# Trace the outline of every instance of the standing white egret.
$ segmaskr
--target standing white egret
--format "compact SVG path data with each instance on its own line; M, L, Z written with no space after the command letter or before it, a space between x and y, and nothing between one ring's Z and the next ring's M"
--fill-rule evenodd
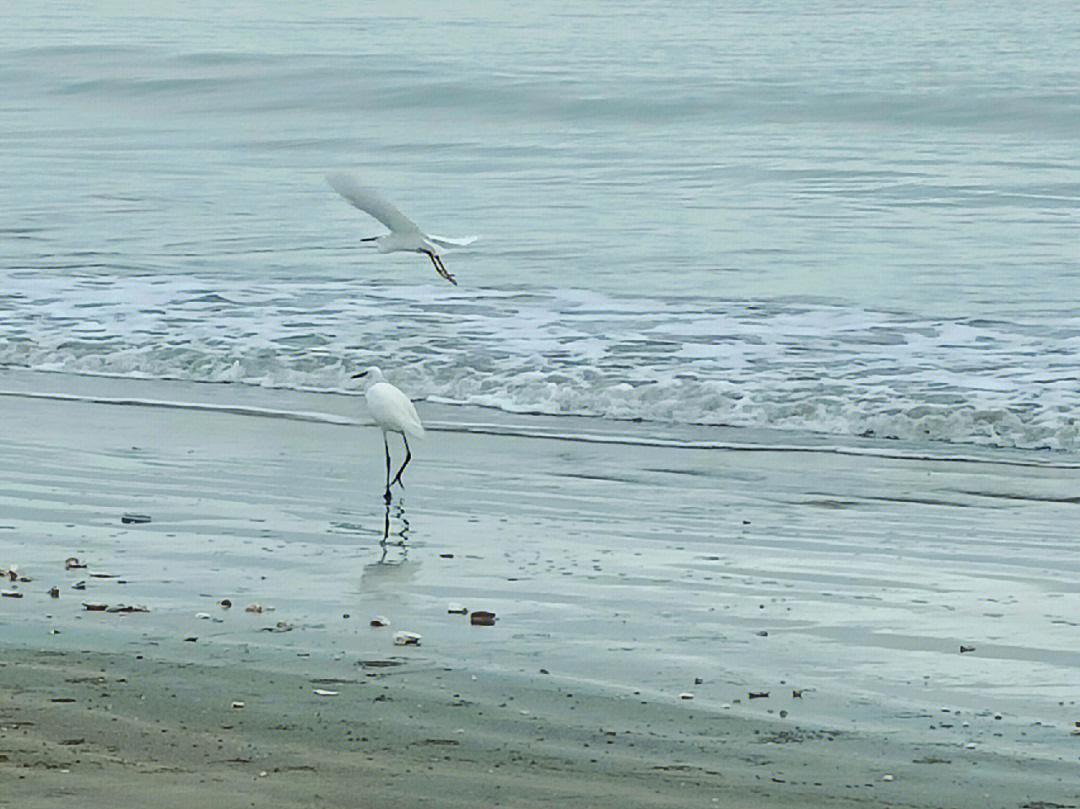
M352 377L353 379L367 377L365 396L369 411L383 433L386 456L386 478L385 501L388 505L391 501L391 484L396 483L403 487L401 476L411 457L406 435L418 438L424 437L424 429L410 399L399 389L387 381L379 368L372 366ZM406 457L399 470L391 481L391 460L387 436L390 431L401 434L406 451Z
M362 242L375 242L380 253L403 251L424 253L430 258L440 276L456 286L456 280L445 268L437 251L436 246L445 247L464 246L476 241L476 236L463 239L453 239L424 234L419 227L373 189L361 183L355 176L339 173L327 175L328 184L352 205L368 214L386 226L390 232L382 236L361 239Z

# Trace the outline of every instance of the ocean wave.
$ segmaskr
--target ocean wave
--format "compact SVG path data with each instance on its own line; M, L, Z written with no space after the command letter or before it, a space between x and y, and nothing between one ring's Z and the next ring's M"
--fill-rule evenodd
M1073 133L1080 122L1075 88L1037 72L1026 82L1003 85L992 75L966 79L960 89L948 82L939 87L914 87L883 65L864 85L828 83L825 76L810 72L772 77L725 75L721 66L689 60L680 71L664 70L664 59L644 59L631 49L605 72L597 71L587 54L564 53L562 62L545 67L500 63L498 70L461 66L447 71L446 56L429 55L404 66L397 51L354 53L350 47L329 48L320 40L321 48L276 50L170 49L130 44L92 47L76 44L11 49L5 53L20 76L45 93L83 98L96 105L133 104L132 110L151 104L157 111L184 114L298 109L314 116L343 109L417 111L470 120L511 119L596 125L617 120L636 125L693 121L712 127L757 121L783 125L871 125L900 128L966 128L975 125L997 132ZM664 43L676 57L694 49L692 32L684 31ZM710 47L707 36L696 47Z
M611 297L581 290L451 291L432 286L368 288L362 293L342 282L208 282L191 277L42 277L13 275L0 299L0 364L43 371L237 384L312 391L357 392L349 378L356 368L377 363L414 398L487 407L520 414L573 415L679 424L764 428L920 442L943 442L1029 449L1074 450L1080 447L1080 388L1072 362L1080 346L1080 318L1015 323L1002 320L923 320L847 307L788 302L754 305Z
M559 418L543 424L515 421L475 421L455 415L449 419L425 419L426 431L541 439L579 443L605 444L703 451L834 454L944 463L986 464L1047 469L1080 469L1080 464L1057 455L1006 454L998 452L964 453L938 446L923 450L909 444L890 447L880 442L861 444L850 442L829 443L819 440L802 442L792 437L776 431L767 434L756 431L736 438L719 439L712 430L706 437L675 436L666 430L654 431L645 426L644 430L611 429L609 425L597 425L599 429L586 429L579 420L564 427ZM312 423L344 427L376 426L370 419L354 418L321 411L204 401L193 398L152 398L104 393L70 393L20 388L10 390L0 389L0 397L5 397L99 404L120 407L173 409Z

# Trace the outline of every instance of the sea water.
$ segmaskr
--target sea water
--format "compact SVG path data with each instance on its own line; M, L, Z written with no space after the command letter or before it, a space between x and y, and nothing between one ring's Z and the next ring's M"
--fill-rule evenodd
M1080 254L1077 238L1080 203L1080 12L1070 3L805 3L249 2L186 2L5 4L0 41L0 163L5 205L0 228L0 365L34 370L346 392L355 369L377 363L414 398L530 413L582 415L680 425L724 425L839 436L1074 452L1080 447ZM376 254L357 241L384 230L331 191L324 173L352 169L432 233L482 238L443 257L460 286L443 283L424 256Z

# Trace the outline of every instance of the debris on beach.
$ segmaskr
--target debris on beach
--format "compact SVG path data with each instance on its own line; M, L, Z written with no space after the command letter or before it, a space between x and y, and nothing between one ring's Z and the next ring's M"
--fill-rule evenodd
M250 613L257 614L261 614L265 609L258 603L254 603L245 607L245 612Z
M748 698L752 700L757 699L769 698L769 691L761 691L759 692L748 692Z
M106 611L110 613L122 613L126 614L133 613L148 613L149 611L148 607L141 605L127 605L121 604L108 608Z
M122 524L145 524L151 522L151 518L149 515L127 512L122 515L121 520Z
M761 637L767 637L768 635L768 631L764 630L760 630L756 632L756 634Z
M120 574L113 574L97 572L92 572L88 575L93 578L105 579L118 578Z
M82 606L83 606L86 611L99 611L104 612L107 608L107 604L98 602L83 602Z
M86 585L85 581L79 581L72 585L72 589L81 591L86 589Z
M456 602L451 602L448 606L448 614L459 614L464 615L468 613L467 608L463 605Z
M273 626L263 627L261 631L269 632L282 633L291 631L295 628L293 625L284 621L279 621Z
M22 598L23 594L20 592L12 590L4 590L0 592L0 596L11 598Z
M59 598L60 592L58 587L54 586L48 590L48 595L52 598Z
M966 646L961 644L959 650L961 654L972 652L976 650L976 646Z
M370 620L369 625L372 627L384 627L389 625L390 621L385 616L377 615Z
M800 699L803 697L804 689L792 689L792 699Z
M233 701L231 704L231 708L237 710L245 708L245 702L241 701Z
M232 607L232 603L230 599L226 598L218 602L219 606L224 609L229 609Z
M66 558L64 562L65 570L78 569L83 569L87 567L87 564L74 556Z
M411 645L420 646L421 635L413 632L405 631L399 631L393 635L393 643L400 646Z
M195 614L195 618L201 620L209 620L211 617L209 613L204 612L200 612Z
M5 575L12 582L28 583L32 581L30 578L23 576L19 574L17 566L12 566L6 571L0 571L0 576Z
M313 689L312 693L317 696L323 696L327 697L332 696L337 696L340 692L336 691L317 688Z
M493 626L496 620L496 616L494 612L478 610L473 612L470 616L470 622L472 625L485 626Z
M694 694L690 692L682 692L677 696L682 700L691 700L694 698Z

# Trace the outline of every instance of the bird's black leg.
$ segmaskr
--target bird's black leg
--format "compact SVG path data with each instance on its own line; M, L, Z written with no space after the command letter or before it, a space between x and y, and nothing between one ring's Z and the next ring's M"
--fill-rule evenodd
M391 502L391 483L390 479L391 461L386 432L384 432L384 446L386 457L386 485L384 498L387 505Z
M391 483L398 483L403 489L403 484L401 480L401 475L411 458L411 453L408 446L407 439L404 433L401 433L406 451L406 456L404 462Z
M422 249L420 252L427 254L433 263L438 274L452 284L457 285L455 278L446 270L439 256L433 250Z

